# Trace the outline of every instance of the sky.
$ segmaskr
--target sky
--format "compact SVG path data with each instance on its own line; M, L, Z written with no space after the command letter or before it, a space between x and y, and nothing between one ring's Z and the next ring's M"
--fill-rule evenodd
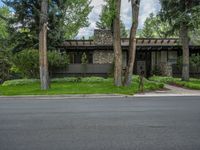
M94 29L96 29L96 23L99 19L99 16L101 12L102 6L104 4L104 0L92 0L91 6L93 6L94 7L92 11L89 16L90 27L80 29L79 33L77 37L79 38L85 36L85 37L92 36L93 34ZM160 7L159 0L141 0L140 12L139 21L139 28L142 28L144 23L144 22L151 12L152 13L156 13L159 11ZM129 29L131 25L131 6L128 0L121 0L122 4L121 9L121 18L125 25L127 29Z
M102 6L104 4L104 0L92 0L91 5L92 6L94 7L92 11L89 15L88 17L89 19L90 26L86 28L81 28L78 35L77 34L77 38L86 37L86 38L93 35L94 29L96 29L96 23L99 19L99 16L101 12ZM144 22L151 12L152 13L156 13L159 11L160 7L159 0L141 0L140 10L139 21L139 28L141 29L143 26ZM122 4L121 9L121 18L125 25L127 29L129 29L131 25L131 6L128 0L121 0ZM2 4L1 0L0 1L0 7Z

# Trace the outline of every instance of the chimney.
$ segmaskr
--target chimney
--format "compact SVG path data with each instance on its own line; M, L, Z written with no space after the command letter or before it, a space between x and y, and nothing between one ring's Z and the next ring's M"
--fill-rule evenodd
M107 30L95 29L94 32L94 41L95 45L112 45L113 43L113 38L111 30Z

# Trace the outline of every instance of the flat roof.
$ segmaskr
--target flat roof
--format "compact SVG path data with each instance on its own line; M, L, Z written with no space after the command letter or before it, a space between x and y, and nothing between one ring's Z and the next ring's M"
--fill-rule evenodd
M155 50L168 49L181 49L181 45L178 38L138 38L136 39L137 45L137 49L146 49L151 50L151 49ZM66 40L60 48L63 48L67 50L88 50L96 50L101 49L108 50L113 49L113 45L111 44L99 45L101 44L96 44L94 40ZM129 45L129 38L122 38L121 41L122 49L128 49ZM200 46L190 45L190 48L200 50Z

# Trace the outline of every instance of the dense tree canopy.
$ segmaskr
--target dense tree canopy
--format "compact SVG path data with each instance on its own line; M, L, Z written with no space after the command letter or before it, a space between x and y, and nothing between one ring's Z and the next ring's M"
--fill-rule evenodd
M172 30L177 30L179 31L181 23L182 23L192 30L193 30L199 27L200 23L200 18L199 20L200 12L200 1L194 0L160 0L161 6L162 6L161 9L160 14L161 18L163 21L167 21L170 25Z
M96 24L99 29L111 29L113 25L113 20L115 13L114 0L104 0L105 4L106 5L103 5L102 11L100 15L100 19L99 20Z
M49 30L48 35L48 49L53 49L61 43L65 38L70 39L74 38L77 34L80 28L83 27L88 26L88 15L92 8L89 6L91 1L87 0L64 0L60 1L52 0L49 1L48 18L48 26ZM38 43L39 23L40 5L40 1L36 0L3 0L4 4L6 4L14 13L13 17L9 19L10 28L10 32L12 32L12 41L17 41L16 46L14 50L19 51L25 48L38 48Z
M0 7L0 49L5 50L5 49L9 44L10 46L9 41L9 30L8 26L9 26L7 19L7 18L11 17L11 13L9 11L8 7L4 6Z
M177 32L169 32L172 30L170 24L168 22L161 20L161 19L159 15L154 15L152 12L149 17L145 20L143 29L142 30L139 36L145 38L161 38L174 37L178 37Z

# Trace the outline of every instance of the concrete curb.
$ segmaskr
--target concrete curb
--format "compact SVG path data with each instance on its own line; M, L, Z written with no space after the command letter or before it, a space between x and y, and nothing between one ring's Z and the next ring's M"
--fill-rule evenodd
M0 96L0 100L4 98L21 99L31 99L29 98L35 99L33 98L41 100L43 99L46 100L46 99L51 100L55 99L55 98L59 100L70 99L88 99L105 98L134 98L151 97L175 97L192 96L196 97L200 96L200 94L145 94L127 95L109 94L85 94L81 94L77 95L31 95L25 96L27 95L13 96Z
M134 97L130 95L121 95L115 94L117 95L113 94L101 94L103 95L99 94L79 94L77 95L29 95L25 96L27 95L13 96L0 96L0 100L2 98L9 98L16 99L14 98L19 99L19 98L23 99L28 98L45 99L66 99L71 98L69 99L74 99L85 98L83 99L90 98L119 98Z
M189 96L193 96L195 97L198 96L196 97L200 96L200 94L150 94L144 95L146 94L143 95L137 94L133 96L136 97L180 97Z

